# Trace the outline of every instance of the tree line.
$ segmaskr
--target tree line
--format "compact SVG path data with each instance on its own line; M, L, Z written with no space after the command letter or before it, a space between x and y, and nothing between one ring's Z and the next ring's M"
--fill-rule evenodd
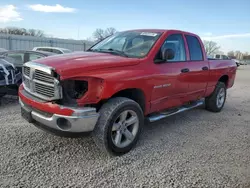
M19 35L26 36L44 37L48 37L49 36L45 34L44 31L35 29L29 29L14 27L8 27L4 28L0 28L0 33L5 34ZM104 29L99 28L97 29L93 32L93 39L94 41L98 41L102 40L107 37L112 35L118 31L115 28L111 27L108 28Z
M220 51L220 47L216 42L212 41L208 41L204 40L203 42L207 55L212 56L216 54L219 54L224 55L224 53ZM248 52L244 52L244 53L238 50L234 51L230 51L226 54L229 58L233 59L244 60L249 60L250 58L250 56Z
M46 37L45 33L43 32L45 31L33 29L29 29L14 27L7 27L5 28L0 28L0 33L7 34L19 35L26 36L31 36L42 37Z

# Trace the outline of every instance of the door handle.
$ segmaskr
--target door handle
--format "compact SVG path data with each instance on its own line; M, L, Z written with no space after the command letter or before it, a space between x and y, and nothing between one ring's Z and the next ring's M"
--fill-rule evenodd
M186 73L190 71L188 68L183 68L185 69L181 69L182 74L183 73Z
M202 70L206 71L207 69L208 71L208 67L206 66L201 68L203 69Z

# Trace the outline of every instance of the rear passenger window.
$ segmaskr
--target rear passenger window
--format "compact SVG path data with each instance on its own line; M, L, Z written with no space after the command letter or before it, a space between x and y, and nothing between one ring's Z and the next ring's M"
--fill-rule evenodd
M203 56L201 46L199 40L194 36L187 35L185 36L186 38L189 50L190 58L190 60L195 61L201 61L203 60Z
M38 48L37 51L41 51L52 52L52 49L42 48Z
M62 54L62 52L56 49L52 49L52 52L58 54Z

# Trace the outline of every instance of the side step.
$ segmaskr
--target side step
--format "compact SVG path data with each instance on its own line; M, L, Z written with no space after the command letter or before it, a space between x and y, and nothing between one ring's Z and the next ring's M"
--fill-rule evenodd
M156 114L152 115L149 116L148 119L150 122L154 122L159 120L176 114L192 109L203 105L204 103L203 99L198 101L194 102L187 105L185 105L175 109L176 110L172 110L160 112Z

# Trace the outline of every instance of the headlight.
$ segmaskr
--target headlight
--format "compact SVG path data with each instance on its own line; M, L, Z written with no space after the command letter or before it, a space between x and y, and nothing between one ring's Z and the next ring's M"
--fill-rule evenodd
M62 82L63 94L63 96L69 99L80 99L88 90L88 82L83 80L67 80Z
M67 104L74 105L78 105L82 106L88 104L95 104L99 101L101 100L104 86L104 80L99 78L87 77L77 78L70 80L62 80L61 83L62 88L63 92L63 98L59 101L58 102L63 105Z

